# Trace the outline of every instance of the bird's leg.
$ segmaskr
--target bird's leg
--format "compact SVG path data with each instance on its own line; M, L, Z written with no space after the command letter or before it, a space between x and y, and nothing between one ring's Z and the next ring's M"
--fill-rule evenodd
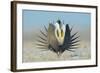
M59 60L61 56L61 52L57 52L57 56Z

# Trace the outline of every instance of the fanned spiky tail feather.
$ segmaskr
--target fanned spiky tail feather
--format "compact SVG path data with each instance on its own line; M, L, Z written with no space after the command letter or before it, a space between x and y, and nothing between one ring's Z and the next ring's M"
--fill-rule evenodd
M56 48L53 48L51 44L49 44L48 40L47 36L48 38L47 32L48 34L48 30L46 26L44 26L45 32L44 32L41 30L40 29L41 36L39 35L37 40L37 44L36 44L38 48L46 50L49 50L55 52L56 54L60 54L58 53L62 54L65 50L73 52L76 48L77 50L80 40L79 41L79 36L77 36L77 34L78 32L75 33L71 35L73 28L70 29L69 25L67 23L66 26L66 30L65 35L64 44L60 46L59 47L57 52L55 49Z

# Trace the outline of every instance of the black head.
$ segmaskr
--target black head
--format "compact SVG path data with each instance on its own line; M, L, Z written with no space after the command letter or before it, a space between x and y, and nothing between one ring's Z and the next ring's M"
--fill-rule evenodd
M59 20L56 21L58 22L56 23L61 24L61 21Z

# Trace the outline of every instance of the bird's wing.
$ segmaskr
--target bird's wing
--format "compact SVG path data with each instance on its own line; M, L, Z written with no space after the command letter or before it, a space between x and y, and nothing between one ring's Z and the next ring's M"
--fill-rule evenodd
M66 27L64 40L63 47L67 49L68 47L69 49L70 38L71 40L71 34L70 29L68 24L66 24Z
M72 35L71 34L72 28L71 30L68 24L66 24L66 28L64 41L62 49L63 49L62 52L66 50L72 51L70 50L77 48L77 45L79 44L75 44L79 42L78 37L79 39L79 35L77 38L76 34L78 33L76 33Z
M52 49L52 51L57 52L58 50L58 42L55 35L55 26L53 24L49 24L48 31L47 35L48 33L48 42Z

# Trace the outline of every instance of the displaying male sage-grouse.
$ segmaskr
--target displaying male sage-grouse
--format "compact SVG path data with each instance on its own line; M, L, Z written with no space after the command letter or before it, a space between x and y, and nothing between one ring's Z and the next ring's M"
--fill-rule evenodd
M59 20L57 20L57 22L55 24L49 23L49 25L47 29L44 25L44 27L46 32L40 31L42 35L43 36L37 36L39 37L37 41L38 42L37 45L38 48L49 50L55 53L59 56L60 55L65 51L67 50L68 51L74 51L72 50L78 48L77 45L78 47L79 40L79 36L75 36L77 35L77 32L73 34L71 34L72 30L72 27L71 29L67 23L66 25L64 24Z

